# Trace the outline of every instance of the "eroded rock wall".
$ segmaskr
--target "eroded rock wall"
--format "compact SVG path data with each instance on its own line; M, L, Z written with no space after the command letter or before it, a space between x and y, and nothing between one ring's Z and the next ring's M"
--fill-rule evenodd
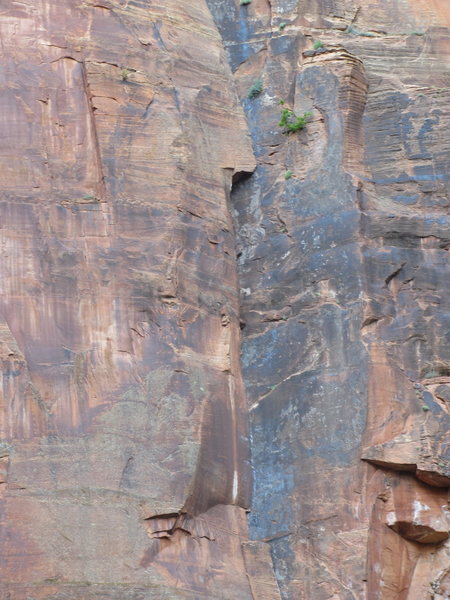
M0 352L2 361L0 475L0 591L2 600L146 600L161 598L351 600L442 600L450 595L448 528L450 366L449 351L449 97L450 13L446 1L253 0L242 7L237 0L37 0L11 1L0 6L2 109L0 116L1 238ZM281 108L311 114L304 130L286 135L279 126ZM249 88L261 80L262 92L248 99ZM247 115L253 146L235 84Z
M233 175L253 172L254 162L247 127L218 31L204 1L32 0L2 3L0 10L2 109L0 117L1 239L0 347L1 351L1 480L0 596L4 600L46 599L251 598L251 590L265 579L258 566L270 558L256 541L245 547L250 485L247 430L239 362L239 304L233 226L228 206Z
M449 252L450 247L448 109L449 95L450 14L447 2L397 1L387 2L254 0L246 6L228 0L208 0L223 37L250 124L258 166L254 175L233 193L238 235L243 331L243 367L251 417L254 482L250 527L253 538L268 541L282 598L312 600L408 600L448 598L449 557L448 535L450 342L449 333ZM285 135L279 125L281 108L312 113L304 130ZM249 99L249 88L260 80L262 92Z

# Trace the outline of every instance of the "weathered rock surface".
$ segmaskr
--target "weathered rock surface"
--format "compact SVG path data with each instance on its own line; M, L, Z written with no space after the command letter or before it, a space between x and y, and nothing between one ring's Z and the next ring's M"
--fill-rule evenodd
M2 366L0 485L1 502L0 597L4 600L47 599L252 598L250 570L263 572L270 583L271 568L252 563L265 558L264 553L244 554L240 545L248 539L245 510L249 502L248 440L239 362L239 305L233 229L228 205L232 176L253 171L254 160L243 114L217 29L205 3L106 0L3 2L0 8L2 71L0 131L1 245L0 347Z
M448 538L450 363L450 216L449 106L450 10L447 0L255 0L242 7L238 0L13 0L0 6L1 65L0 164L1 191L0 397L0 598L6 600L138 600L188 598L235 600L440 600L450 597L450 545ZM285 135L279 125L281 108L309 114L305 129ZM247 115L253 148L235 84ZM247 97L255 82L262 92Z
M384 443L365 449L361 456L374 464L401 471L414 471L417 477L430 485L446 488L450 487L450 445L449 441L450 423L450 416L445 408L435 401L430 393L421 391L420 397L424 403L421 407L423 412L422 416L411 419L405 428L406 432ZM425 388L419 384L415 384L416 391Z
M419 485L410 477L402 477L393 479L389 496L384 498L386 505L386 524L403 537L409 540L425 544L433 544L442 542L449 537L449 521L447 517L447 495Z
M450 12L448 3L414 0L378 2L307 0L254 0L246 7L222 0L208 0L225 43L248 117L258 163L256 173L233 193L237 221L243 329L243 365L251 415L254 490L250 523L252 537L269 542L282 598L313 600L414 600L444 593L450 561L446 516L449 458L449 254L450 242L449 193L449 96ZM281 108L312 113L304 130L284 136L278 125ZM255 98L247 98L249 88L260 79L263 91Z

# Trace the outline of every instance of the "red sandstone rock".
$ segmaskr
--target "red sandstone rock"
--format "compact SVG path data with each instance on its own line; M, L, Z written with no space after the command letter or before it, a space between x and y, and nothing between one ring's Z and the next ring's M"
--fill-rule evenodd
M239 364L239 309L233 226L228 206L232 178L255 168L244 117L218 33L205 2L149 2L40 0L8 3L0 8L0 33L2 41L2 108L0 130L2 260L1 264L0 349L2 363L1 432L1 599L106 598L116 599L200 597L251 598L251 590L240 542L248 540L245 513L249 500L250 477L243 387ZM166 520L166 535L150 533L148 524ZM191 525L173 526L188 515Z
M449 477L449 223L448 74L450 11L447 0L333 0L254 0L244 7L236 0L211 0L199 2L139 0L12 0L0 7L2 70L0 130L2 260L0 266L1 443L0 448L0 596L6 600L140 600L170 598L346 600L441 600L450 594L450 557L446 511ZM284 136L279 127L281 102L297 114L312 113L303 131ZM246 111L258 165L254 177L243 180L256 166L235 84ZM251 444L248 437L240 352L250 408ZM257 98L247 98L249 88L260 79L263 87ZM253 500L249 464L250 445L254 472ZM250 507L250 538L245 513Z
M417 486L411 478L403 478L394 482L385 508L386 512L386 524L403 537L409 540L425 544L437 544L449 538L449 528L447 495L421 486Z
M449 440L450 418L446 410L441 410L438 404L434 404L430 396L431 408L426 404L421 405L422 413L420 417L410 420L408 432L402 434L387 442L365 449L361 456L364 460L368 460L374 464L400 471L413 471L419 479L432 486L448 488L450 484Z

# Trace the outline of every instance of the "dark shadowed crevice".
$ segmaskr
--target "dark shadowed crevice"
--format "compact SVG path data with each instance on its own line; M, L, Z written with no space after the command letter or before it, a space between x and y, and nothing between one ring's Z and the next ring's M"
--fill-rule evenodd
M285 557L293 553L284 539L268 539L267 534L269 528L265 519L270 519L272 512L270 506L266 514L263 506L267 502L279 505L280 500L276 480L283 479L286 475L280 467L274 463L274 469L277 473L267 488L268 478L258 452L254 453L254 440L261 437L267 429L267 424L262 424L254 419L254 412L249 409L249 446L252 475L252 487L249 518L249 535L251 540L257 541L268 546L273 572L277 586L276 594L281 598L288 597L283 594L283 583L289 575ZM249 359L245 342L247 335L252 334L247 331L247 308L245 304L245 300L249 293L248 289L243 287L242 280L249 280L249 271L253 272L256 281L261 275L248 261L260 239L260 235L255 235L248 223L249 211L251 211L252 199L259 195L259 179L261 172L257 169L255 173L236 173L230 193L230 212L232 217L236 239L236 258L238 269L238 275L241 279L240 291L241 365L244 369ZM282 537L290 534L283 530ZM244 385L246 384L244 372Z

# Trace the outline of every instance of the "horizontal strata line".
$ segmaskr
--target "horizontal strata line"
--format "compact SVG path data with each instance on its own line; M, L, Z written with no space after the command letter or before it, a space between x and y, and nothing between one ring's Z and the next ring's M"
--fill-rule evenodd
M50 580L47 582L39 582L24 584L20 584L4 582L0 583L1 589L5 589L26 590L32 588L47 588L51 586L66 587L71 588L76 587L85 588L106 587L112 589L117 588L124 589L128 588L132 591L136 591L148 589L157 590L180 590L192 594L197 593L195 590L191 589L160 584L136 583L138 584L114 582L98 582L74 581L66 582L48 579Z

